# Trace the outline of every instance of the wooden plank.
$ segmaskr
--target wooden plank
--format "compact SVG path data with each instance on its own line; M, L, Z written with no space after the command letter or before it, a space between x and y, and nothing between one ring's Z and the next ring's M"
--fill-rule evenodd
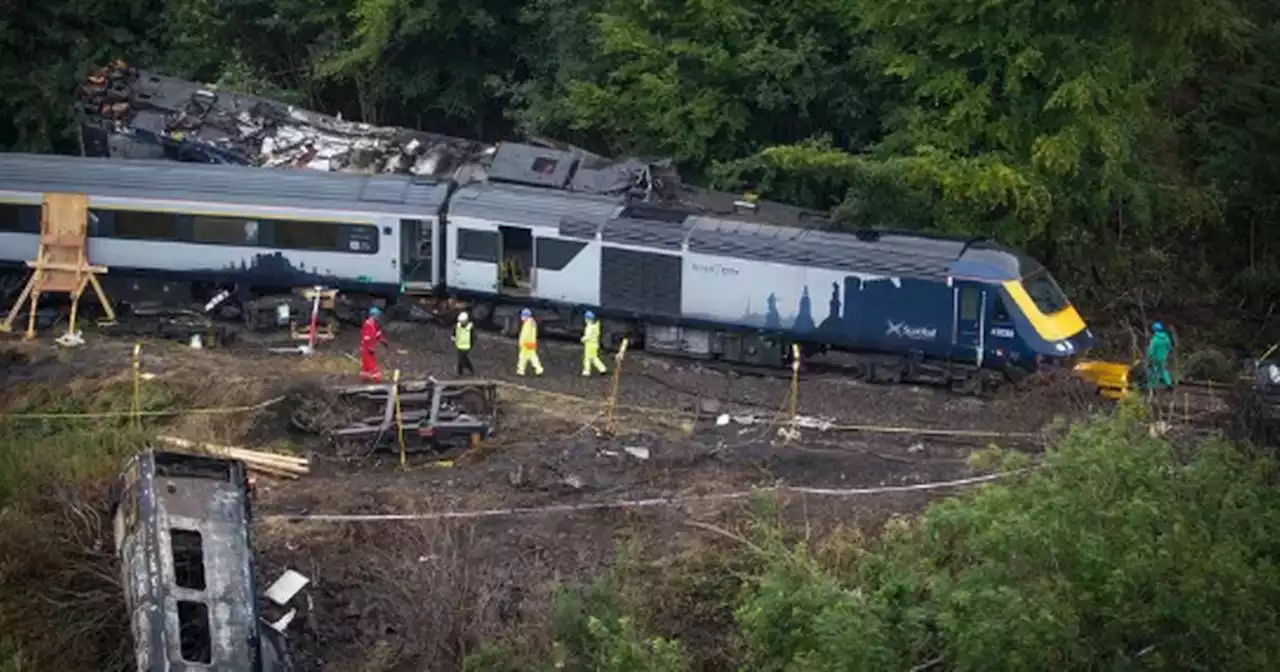
M43 200L41 241L57 241L45 243L39 261L44 270L39 291L74 293L81 287L88 263L86 251L87 237L88 197L83 194L57 193L46 193Z
M105 266L74 264L58 264L42 263L38 261L26 261L27 268L42 268L48 270L59 270L73 272L80 270L91 273L102 274L106 274L110 269Z

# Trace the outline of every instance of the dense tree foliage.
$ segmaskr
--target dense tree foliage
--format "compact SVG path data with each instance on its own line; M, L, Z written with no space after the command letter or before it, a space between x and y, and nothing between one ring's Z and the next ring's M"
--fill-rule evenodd
M674 156L689 178L729 189L753 188L772 198L836 210L848 225L881 225L995 236L1045 259L1085 304L1114 308L1116 295L1143 286L1142 307L1169 309L1171 300L1207 304L1215 313L1270 314L1280 290L1279 231L1270 224L1280 205L1280 127L1273 114L1280 71L1280 9L1265 0L1078 1L1074 0L705 0L700 2L593 0L319 0L106 0L97 4L77 0L56 5L13 5L0 21L0 45L10 57L0 67L7 97L0 104L0 145L12 148L74 150L67 105L79 72L114 56L176 75L278 97L349 118L494 139L517 133L558 137L604 152ZM1235 331L1239 341L1262 338L1252 329Z

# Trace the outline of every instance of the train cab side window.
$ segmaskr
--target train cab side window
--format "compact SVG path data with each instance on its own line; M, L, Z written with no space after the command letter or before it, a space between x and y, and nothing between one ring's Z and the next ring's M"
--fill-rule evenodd
M40 233L41 205L0 204L0 232L33 233Z
M180 652L182 658L185 662L208 665L212 663L212 631L208 607L204 603L184 600L177 600Z
M289 220L275 220L274 225L274 242L276 246L290 249L307 250L340 251L345 249L340 240L340 226L332 223Z
M178 238L178 217L170 213L119 210L114 212L114 237L118 238L148 240L173 240Z
M192 234L194 242L230 245L253 246L257 244L258 234L260 226L258 221L232 217L210 216L193 216L192 221Z
M1012 322L1011 316L1002 297L998 293L994 297L994 306L992 314L992 323L1005 324Z
M961 289L960 305L961 319L975 321L980 318L980 314L981 292L975 287L965 287Z
M175 528L170 528L170 538L173 560L175 583L182 588L198 591L203 591L206 587L205 567L202 540L202 536L198 531Z

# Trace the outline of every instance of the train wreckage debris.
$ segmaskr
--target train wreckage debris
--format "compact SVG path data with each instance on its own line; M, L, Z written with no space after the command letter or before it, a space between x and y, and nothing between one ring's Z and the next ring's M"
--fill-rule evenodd
M324 436L335 441L372 441L374 449L395 445L401 428L405 437L414 439L405 449L416 452L429 452L456 442L488 439L496 426L498 416L497 385L489 381L440 381L429 379L391 383L328 387L316 394L302 395L291 414L291 423L298 430Z

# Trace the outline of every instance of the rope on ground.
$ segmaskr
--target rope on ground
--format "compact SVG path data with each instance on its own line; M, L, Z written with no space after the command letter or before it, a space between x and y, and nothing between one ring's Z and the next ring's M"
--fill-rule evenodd
M256 404L241 406L160 410L135 412L130 410L83 413L26 413L0 414L0 421L46 420L51 419L103 419L135 416L146 417L172 417L192 415L226 415L250 412L260 410L284 401L286 396L278 396Z
M683 496L553 505L534 507L516 507L461 511L448 511L406 514L272 514L256 516L257 521L352 523L350 522L402 522L490 518L606 510L681 506L690 504L738 500L768 492L802 494L837 497L857 497L951 489L987 483L1026 472L1031 469L1022 469L1012 471L941 482L899 486L886 486L871 488L837 489L796 486L775 486L742 491L704 495Z
M1007 432L938 428L925 428L854 424L833 424L821 428L826 431L935 436L974 438L1016 438L1029 439L1040 438L1040 434L1033 432ZM470 381L479 384L492 384L499 388L504 388L582 403L588 403L603 406L608 406L608 399L597 399L543 389L496 379ZM623 404L617 404L615 408L645 414L690 417L696 417L696 413L690 411ZM783 399L783 410L788 400Z

